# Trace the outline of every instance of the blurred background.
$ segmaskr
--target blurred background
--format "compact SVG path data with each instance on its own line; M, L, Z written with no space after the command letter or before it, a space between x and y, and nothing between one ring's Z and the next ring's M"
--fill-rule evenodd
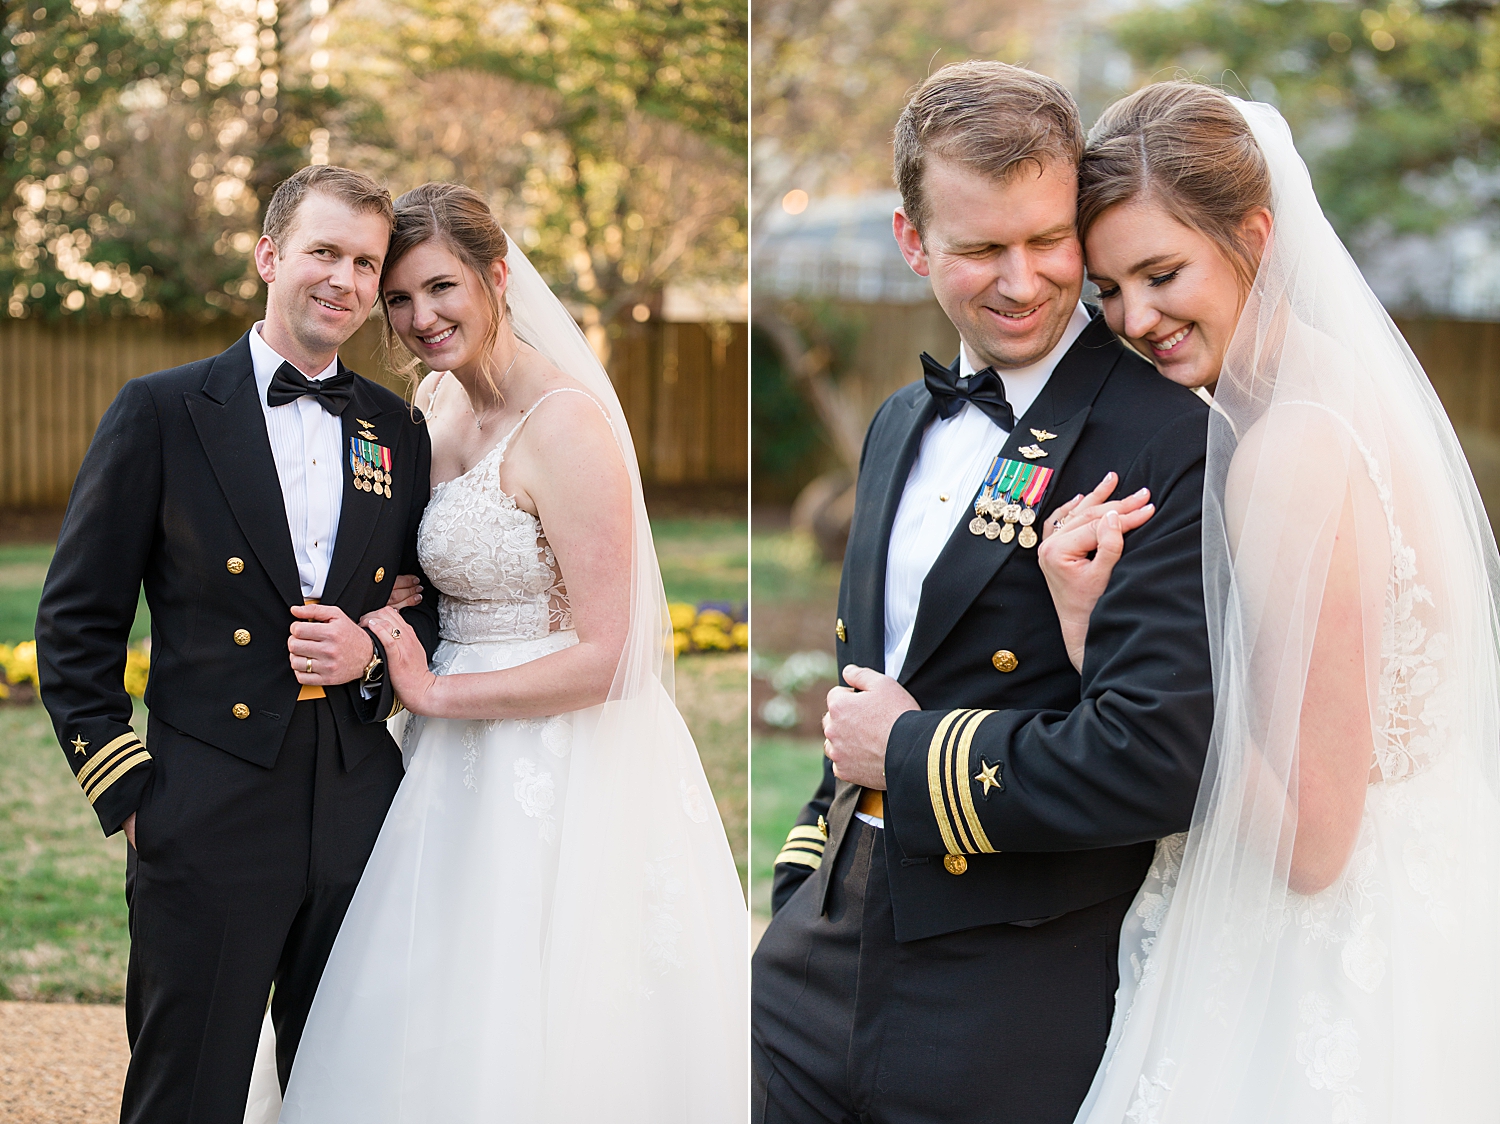
M909 271L893 242L890 134L908 91L938 66L968 58L992 58L1028 66L1060 80L1077 96L1087 129L1109 102L1153 80L1196 75L1240 96L1275 103L1287 118L1329 217L1416 352L1455 424L1492 517L1500 511L1500 15L1494 0L1364 3L1341 0L1195 0L1183 3L1091 0L755 0L752 18L752 540L755 643L752 658L752 905L761 927L769 911L770 862L820 776L822 698L833 682L834 603L861 439L874 410L890 392L920 376L917 357L924 349L947 362L959 341L922 279Z
M743 872L746 852L747 514L747 5L745 0L70 0L15 0L0 7L0 658L0 999L120 1001L125 949L121 837L103 843L35 701L32 632L36 603L72 480L101 414L126 379L225 349L259 317L264 295L251 258L266 201L284 176L307 163L338 163L371 173L397 193L430 179L459 180L479 190L572 312L610 372L632 427L677 634L679 701L700 747ZM405 392L380 355L378 320L370 322L341 353L353 368ZM145 610L133 632L132 689L139 693L150 665Z

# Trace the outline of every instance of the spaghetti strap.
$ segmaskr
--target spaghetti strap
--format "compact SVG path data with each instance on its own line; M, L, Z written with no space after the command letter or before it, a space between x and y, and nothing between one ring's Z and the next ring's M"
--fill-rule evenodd
M609 422L609 415L595 397L582 389L571 387L559 387L545 393L525 411L517 422L497 445L498 455L502 461L510 442L514 436L541 404L554 395L568 392L581 394L595 404Z

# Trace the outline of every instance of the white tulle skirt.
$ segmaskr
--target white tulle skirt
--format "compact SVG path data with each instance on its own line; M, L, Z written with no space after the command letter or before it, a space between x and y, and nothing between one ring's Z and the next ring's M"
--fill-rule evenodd
M741 1121L747 1118L747 916L733 862L690 736L666 694L615 704L533 721L395 720L409 765L325 969L296 1060L279 1120L292 1124L519 1121ZM512 667L576 642L575 634L563 631L541 640L440 646L433 664L443 674Z
M1286 892L1267 922L1233 932L1191 931L1196 887L1182 881L1184 836L1164 840L1121 934L1121 982L1110 1045L1077 1124L1400 1124L1500 1120L1492 1066L1500 1048L1500 879L1493 868L1500 849L1500 804L1486 779L1450 758L1402 781L1370 785L1358 841L1344 874L1328 889L1310 896Z

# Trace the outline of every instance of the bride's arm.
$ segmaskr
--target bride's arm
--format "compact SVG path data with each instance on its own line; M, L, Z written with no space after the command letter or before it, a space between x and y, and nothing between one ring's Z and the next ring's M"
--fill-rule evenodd
M1365 595L1362 589L1353 495L1345 501L1333 546L1307 672L1299 724L1296 787L1292 800L1296 816L1296 832L1288 878L1290 889L1309 895L1328 887L1344 869L1357 839L1373 760L1373 734L1367 686Z
M388 608L377 611L374 619L388 650L393 685L405 706L416 714L449 718L482 719L529 717L565 713L606 701L628 630L632 559L632 503L628 477L611 429L597 405L581 394L559 394L529 419L507 458L507 483L524 506L534 504L566 587L578 644L522 665L500 671L433 676L418 652L414 657L403 641L387 640L391 626L400 627L399 614Z
M1052 597L1070 662L1081 673L1089 618L1123 552L1123 534L1144 524L1155 513L1146 488L1115 502L1106 500L1117 484L1117 475L1110 471L1090 494L1077 496L1047 515L1037 558Z
M1253 428L1236 450L1226 489L1227 528L1237 555L1253 487L1261 496L1281 492L1295 483L1302 490L1301 534L1314 536L1312 547L1292 543L1297 572L1276 573L1267 584L1275 603L1259 617L1259 640L1251 665L1252 693L1261 708L1271 708L1290 685L1283 682L1289 661L1306 660L1294 756L1294 777L1283 783L1293 839L1287 885L1296 892L1313 895L1331 885L1345 868L1357 839L1374 756L1370 685L1378 657L1379 627L1390 560L1384 517L1373 485L1336 422L1318 412L1303 428L1280 434L1276 449L1269 448L1262 427ZM1314 566L1325 549L1328 563L1309 651L1304 658L1297 653L1296 590L1315 576L1301 572L1300 565ZM1253 566L1278 566L1280 550L1260 546ZM1283 774L1285 752L1267 766ZM1274 719L1262 714L1261 725Z

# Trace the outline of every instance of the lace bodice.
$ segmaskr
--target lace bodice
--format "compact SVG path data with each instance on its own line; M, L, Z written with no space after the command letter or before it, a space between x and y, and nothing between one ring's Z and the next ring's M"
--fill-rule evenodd
M535 639L572 626L568 597L552 550L537 517L520 509L513 498L500 488L499 470L510 442L534 411L548 398L563 392L584 392L562 387L541 396L496 446L461 476L435 485L419 529L418 556L426 575L439 592L439 627L441 639L462 643Z

